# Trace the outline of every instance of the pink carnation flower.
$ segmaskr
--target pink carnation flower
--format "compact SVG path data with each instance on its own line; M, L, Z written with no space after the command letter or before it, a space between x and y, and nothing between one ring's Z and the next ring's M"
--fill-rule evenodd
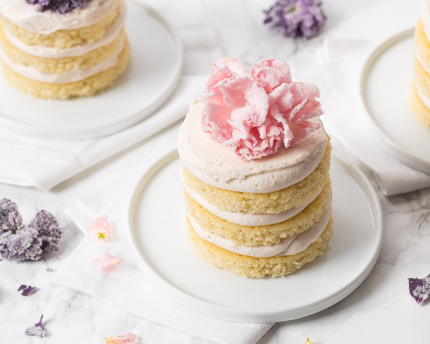
M138 340L137 336L131 333L127 333L129 334L122 334L114 336L112 336L108 338L106 338L106 344L138 344Z
M113 256L106 252L106 253L102 255L98 258L93 261L93 264L95 269L100 271L117 265L125 261L121 258L117 258Z
M113 237L114 233L114 229L112 225L108 222L106 214L105 216L98 218L97 218L86 227L87 231L98 239L103 240L107 240Z
M286 148L291 147L305 140L309 134L319 128L320 125L309 120L323 114L320 105L316 98L320 96L318 87L310 83L292 82L289 65L279 60L263 60L255 64L249 72L245 73L243 65L233 58L227 57L215 62L207 81L206 89L201 98L204 104L202 115L202 125L203 131L210 135L212 139L228 147L244 160L258 159L277 152L282 144Z

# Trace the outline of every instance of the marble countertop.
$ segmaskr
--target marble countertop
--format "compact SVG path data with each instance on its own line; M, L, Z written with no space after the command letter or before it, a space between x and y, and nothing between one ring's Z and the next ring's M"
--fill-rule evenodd
M64 234L59 253L44 256L43 261L18 263L5 261L0 262L0 343L104 343L104 338L114 334L132 332L139 336L140 343L151 344L165 343L194 344L209 342L161 325L125 313L84 294L52 284L49 269L56 271L84 237L63 213L65 208L74 204L76 197L87 193L125 171L137 161L143 159L162 135L175 136L178 129L178 123L148 140L112 157L63 183L48 192L43 192L35 189L0 184L0 198L10 198L17 203L25 219L29 220L37 210L46 209L56 216L64 230ZM361 286L341 302L320 313L298 320L276 324L259 342L261 344L304 343L308 336L314 344L409 343L428 343L430 336L430 304L421 307L409 296L407 277L423 277L430 272L430 189L387 198L382 195L371 172L352 157L335 139L333 143L336 152L359 164L377 191L382 204L384 216L384 230L382 250L376 266ZM310 41L295 41L283 38L262 25L263 16L261 10L270 6L272 1L243 0L229 1L185 0L181 1L149 0L144 1L158 10L177 27L205 24L213 26L218 30L225 53L249 65L262 58L273 58L298 62L313 57L312 53L321 43L327 32L335 31L358 14L365 16L368 10L385 2L381 0L324 0L324 7L329 19L324 34ZM50 335L42 339L26 336L23 329L37 322L42 313L46 314L45 323ZM23 298L16 290L21 284L34 285L40 289L31 297ZM417 6L421 1L395 1L407 6Z

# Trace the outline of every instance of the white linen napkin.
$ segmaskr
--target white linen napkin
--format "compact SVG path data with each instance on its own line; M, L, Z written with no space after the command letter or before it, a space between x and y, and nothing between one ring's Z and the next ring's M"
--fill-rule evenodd
M135 315L191 334L215 342L229 344L252 344L257 342L270 328L274 324L250 324L225 321L202 315L179 305L167 298L152 286L138 268L135 263L128 247L127 237L125 232L128 227L128 201L133 191L135 184L152 161L161 155L170 151L176 147L176 140L163 138L147 158L116 180L88 197L78 199L76 205L64 211L81 231L86 234L85 226L97 217L108 215L109 221L115 228L115 237L104 244L91 237L86 236L74 252L67 260L59 271L54 274L53 282L90 295L102 301ZM123 258L124 262L111 271L104 272L96 271L91 261L107 251L114 256ZM115 188L110 187L114 184Z
M48 190L62 182L107 158L147 138L184 117L188 109L189 100L198 97L204 87L208 71L212 65L214 60L223 57L223 53L220 48L215 30L209 27L201 26L194 26L176 30L184 44L184 72L177 88L167 102L150 117L131 127L109 136L79 141L64 142L48 141L20 136L0 129L0 160L2 164L0 171L0 182L24 186L32 186L42 190Z
M342 143L362 162L372 170L384 195L388 196L415 191L423 188L430 187L430 175L416 170L399 161L379 146L367 128L357 109L356 100L361 69L368 55L376 46L389 37L404 30L414 27L419 17L419 10L422 2L418 1L410 2L406 7L403 0L390 0L376 5L369 10L359 12L338 27L323 42L313 59L306 59L307 65L298 65L294 76L299 80L311 81L318 85L321 91L321 102L324 113L322 119L329 133L334 136ZM314 64L309 68L310 63Z

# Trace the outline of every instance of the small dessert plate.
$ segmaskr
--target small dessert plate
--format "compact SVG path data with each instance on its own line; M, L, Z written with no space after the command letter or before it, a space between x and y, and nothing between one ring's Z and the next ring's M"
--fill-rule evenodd
M148 116L164 103L176 87L182 71L183 59L183 52L180 40L177 35L164 18L149 8L127 0L128 9L126 23L126 30L131 46L131 61L125 72L116 81L112 87L92 97L67 100L49 100L36 99L24 94L8 85L0 74L0 125L4 128L19 135L55 140L82 140L112 134L135 124Z
M430 174L430 129L417 121L409 105L409 96L414 77L413 73L414 45L413 29L409 29L391 37L375 48L366 61L362 70L359 91L358 103L360 110L377 142L388 152L402 162L417 170Z
M199 257L188 239L185 218L185 208L180 170L181 164L175 147L168 153L155 158L142 176L134 192L130 205L129 239L135 260L139 268L154 286L174 301L194 311L213 317L237 322L260 323L285 321L304 317L328 308L346 297L362 283L374 267L380 251L382 234L382 217L380 204L377 195L367 179L357 168L337 156L333 157L331 172L333 191L333 236L324 255L285 278L248 279L218 268Z

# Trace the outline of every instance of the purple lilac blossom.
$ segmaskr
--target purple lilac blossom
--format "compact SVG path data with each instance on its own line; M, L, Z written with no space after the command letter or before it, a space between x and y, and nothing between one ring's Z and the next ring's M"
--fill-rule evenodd
M4 259L21 261L28 260L39 260L43 251L41 248L43 242L38 236L38 231L34 229L29 228L25 229L18 230L14 233L10 232L3 233L0 237L0 258Z
M429 299L430 295L430 273L428 276L422 279L418 278L409 278L409 288L410 294L420 306L423 304L425 300Z
M42 244L41 248L44 252L59 251L58 245L61 239L62 231L57 221L53 215L45 210L40 210L35 216L28 227L38 231L38 237L42 240Z
M325 24L326 20L326 17L322 9L322 0L278 0L271 8L265 11L266 15L264 22L265 24L270 23L275 27L281 27L284 36L295 38L311 38L316 36L321 30Z
M0 199L0 235L5 232L10 231L16 232L15 231L22 227L22 218L18 211L17 205L13 202L8 199Z
M21 294L21 295L26 296L28 296L34 293L37 288L35 287L28 286L28 287L23 290Z
M31 336L45 337L47 332L46 331L46 330L42 323L43 317L43 313L38 323L34 324L36 325L30 327L25 330L25 334Z
M27 3L34 5L39 5L38 11L42 12L46 10L50 10L51 12L55 12L63 14L70 12L76 8L84 8L90 0L27 0Z

